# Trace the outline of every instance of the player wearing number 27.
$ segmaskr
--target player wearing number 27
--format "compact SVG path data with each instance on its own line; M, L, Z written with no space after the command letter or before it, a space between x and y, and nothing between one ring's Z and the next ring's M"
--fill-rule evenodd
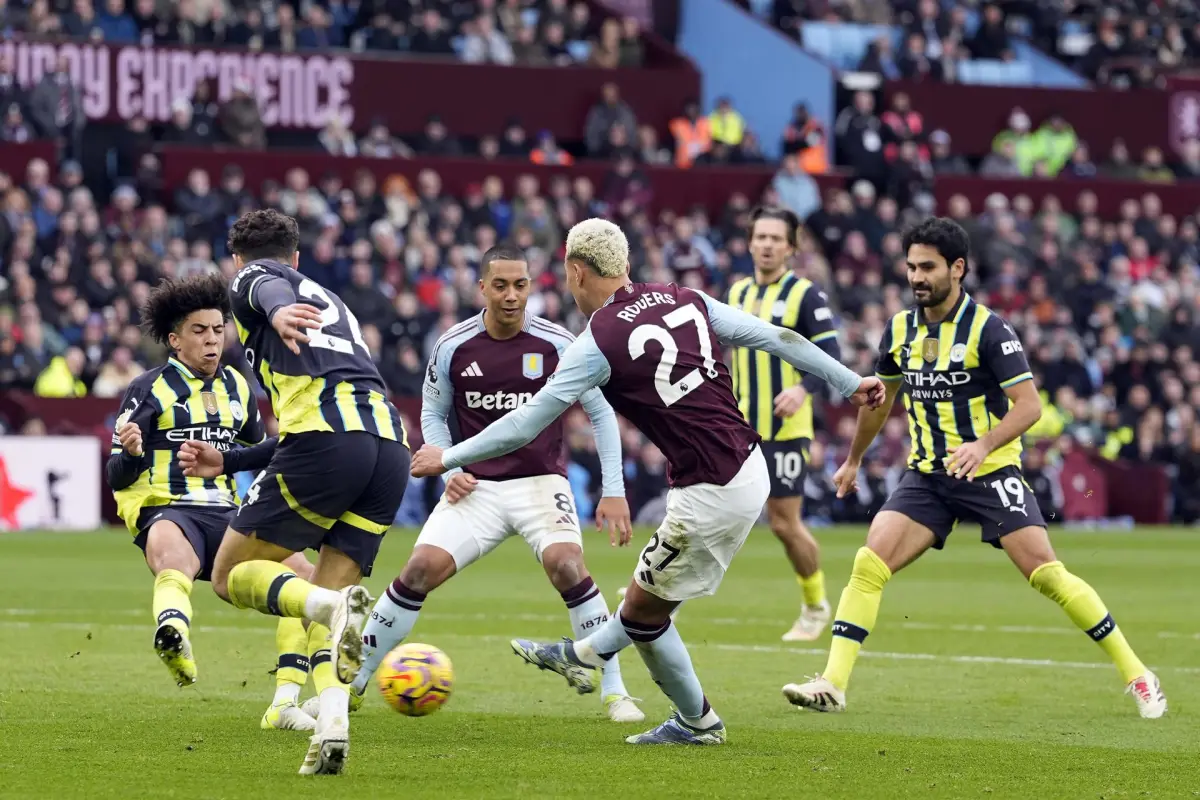
M268 615L307 618L312 678L319 697L319 718L300 774L338 773L348 753L348 684L362 663L362 631L373 600L358 581L367 574L403 497L410 458L404 429L366 346L356 319L339 298L297 272L299 231L294 220L271 209L247 213L232 226L228 243L238 270L229 290L238 336L279 421L279 438L230 457L196 445L188 446L191 470L211 468L211 459L224 471L265 467L250 488L219 548L211 579L217 594L239 608L252 608ZM311 582L301 579L279 561L307 548L320 550Z
M628 274L628 243L618 227L604 220L592 219L577 224L568 234L566 258L567 285L590 322L586 331L563 351L555 374L528 403L488 426L484 431L446 450L426 444L413 460L414 475L430 475L503 455L523 447L593 387L600 387L604 397L662 451L668 463L669 492L666 519L642 552L624 602L612 618L591 635L574 642L545 644L515 639L512 649L528 662L559 673L581 692L593 691L592 669L603 666L627 645L635 644L655 681L674 704L678 712L653 730L626 739L633 744L721 744L726 729L707 701L671 615L680 602L714 593L761 511L771 487L759 436L739 412L727 367L720 359L721 343L766 349L798 368L821 376L855 404L881 403L885 391L879 379L859 377L797 333L774 326L692 290L674 285L631 283Z
M968 235L956 222L937 217L921 222L904 233L908 280L917 306L893 316L881 343L876 373L887 385L886 401L876 410L861 410L848 458L834 476L839 498L854 490L862 456L886 420L898 391L903 387L913 445L907 471L870 526L866 544L858 551L832 627L833 638L826 671L804 684L784 686L783 693L792 704L820 711L842 711L846 705L845 689L860 647L874 626L884 586L893 574L932 548L939 549L960 520L981 524L983 540L1003 549L1033 587L1052 600L1113 659L1142 717L1160 718L1168 707L1157 677L1138 659L1092 586L1068 571L1054 554L1039 507L1020 470L1021 435L1041 417L1041 402L1019 339L1007 323L967 295L961 284L968 265Z
M609 620L607 604L584 564L580 526L566 474L563 424L556 420L526 446L510 454L472 465L449 476L444 497L425 523L409 561L376 605L364 632L365 659L353 688L361 693L384 656L408 636L429 593L501 544L509 535L521 535L566 603L574 634L581 637ZM445 447L477 433L529 399L544 386L573 337L562 328L525 312L531 284L526 257L519 249L502 245L488 250L481 259L480 289L487 304L483 312L450 329L433 347L423 391L422 430L426 441ZM631 535L628 506L625 502L619 427L614 412L597 389L582 396L582 406L592 420L603 477L603 494L596 511L597 522L611 521L613 542L627 544ZM629 698L615 658L604 667L601 696L609 718L619 722L641 722L645 716Z

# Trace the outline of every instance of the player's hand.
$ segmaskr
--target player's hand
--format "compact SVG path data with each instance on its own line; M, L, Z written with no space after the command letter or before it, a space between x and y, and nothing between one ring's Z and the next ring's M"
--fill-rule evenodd
M187 477L214 478L219 476L223 473L224 461L223 453L208 443L192 440L183 442L176 457Z
M872 410L879 408L886 398L886 387L880 379L873 376L863 377L856 392L847 399L855 406L865 406Z
M296 303L278 309L271 319L271 325L277 332L287 347L296 355L300 354L299 343L308 343L309 339L305 332L309 329L319 329L321 325L321 311L314 306L303 303Z
M833 476L833 482L836 489L836 496L840 499L858 492L857 478L861 467L860 463L847 460L841 465Z
M973 480L979 468L991 451L980 439L962 445L956 448L948 448L949 457L945 461L946 470L949 475L958 479L966 478L969 482Z
M453 504L467 497L476 489L478 482L474 476L466 473L456 473L446 482L445 495L449 503Z
M781 418L788 418L800 410L808 396L803 386L797 385L781 392L774 398L774 416Z
M632 539L632 526L630 509L625 498L621 497L602 497L596 506L595 519L598 531L604 530L607 525L611 546L627 546Z
M118 429L117 433L119 441L123 449L132 456L139 457L144 454L141 430L137 423L127 422Z
M444 473L448 470L443 464L443 449L429 444L424 444L413 457L410 470L413 477L433 477Z

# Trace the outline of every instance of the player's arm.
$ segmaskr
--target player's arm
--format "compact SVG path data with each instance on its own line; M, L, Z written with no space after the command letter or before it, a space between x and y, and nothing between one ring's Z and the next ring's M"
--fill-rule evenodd
M289 280L276 272L277 267L254 263L243 268L235 277L230 288L231 305L236 317L247 319L255 315L265 317L289 349L299 355L299 344L309 342L305 330L321 328L321 311L310 303L299 303L294 290Z
M586 391L607 381L610 366L590 335L586 332L565 350L554 373L543 388L526 404L494 422L478 434L454 446L440 454L440 464L427 465L421 456L425 448L414 457L413 475L439 474L447 469L486 460L512 452L526 445L581 397Z
M833 477L837 497L842 498L857 491L857 479L861 466L862 458L888 419L897 393L902 384L903 374L892 353L892 329L890 325L886 328L881 344L875 371L884 388L884 400L876 409L865 406L859 410L854 434L846 460L836 471Z
M267 467L278 446L278 437L270 437L257 444L247 447L230 450L223 453L217 451L222 457L221 474L232 475L245 471L257 471Z
M143 435L153 429L156 417L161 413L157 400L138 381L128 387L119 407L119 412L112 439L112 447L105 468L107 482L113 491L120 491L132 485L146 466L147 455L144 449Z
M453 394L454 390L449 366L453 353L453 348L444 343L439 343L435 348L428 364L423 385L423 394L420 420L422 435L425 442L446 450L454 445L449 425L449 419L453 405ZM447 471L446 476L448 480L452 475L462 472L461 468L455 468Z
M257 400L246 384L244 396L244 404L245 420L235 438L235 442L247 446L258 445L266 439L266 429L258 408ZM242 380L237 380L238 387L243 385Z
M948 474L973 480L976 472L988 454L1021 436L1041 418L1042 402L1032 378L1032 374L1021 343L1013 330L997 316L992 315L985 324L979 347L981 361L1004 391L1012 404L1000 423L977 440L949 450L950 455L946 464Z
M597 451L601 465L602 477L602 497L625 497L624 473L620 431L616 415L599 389L591 388L581 396L581 403L592 424Z
M702 293L697 292L707 305L712 329L722 342L769 352L802 371L814 374L830 385L844 397L853 399L862 390L870 393L868 404L877 406L882 397L882 391L873 379L864 379L836 360L803 336L793 331L769 324L749 314L715 300Z
M841 362L841 353L836 330L833 324L833 314L827 303L827 296L814 285L806 292L801 304L795 330L814 344L836 361ZM811 373L805 373L801 383L808 395L820 395L824 389L824 384L821 378Z

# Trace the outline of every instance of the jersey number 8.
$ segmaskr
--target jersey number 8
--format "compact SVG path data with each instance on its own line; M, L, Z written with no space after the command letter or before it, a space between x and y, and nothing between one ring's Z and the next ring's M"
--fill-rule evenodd
M349 309L345 309L346 320L352 340L326 332L338 324L341 318L341 310L335 300L319 285L310 279L305 278L299 285L299 292L302 297L319 300L325 303L325 308L321 310L321 328L308 331L309 345L314 348L327 349L342 353L349 354L353 352L353 345L359 345L369 354L369 348L365 341L359 324L355 316Z
M643 323L630 334L628 345L630 356L635 360L643 356L650 341L656 341L661 345L662 351L654 379L656 389L665 406L670 407L697 388L705 380L698 369L693 369L677 382L671 382L671 376L678 359L679 348L672 334L660 325ZM712 344L707 321L697 306L688 303L665 315L662 320L673 330L689 322L694 323L697 329L700 351L706 373L711 380L719 376L712 353Z

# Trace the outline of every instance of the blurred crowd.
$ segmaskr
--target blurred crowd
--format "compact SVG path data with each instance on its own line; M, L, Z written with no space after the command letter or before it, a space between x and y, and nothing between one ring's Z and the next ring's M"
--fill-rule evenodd
M291 52L335 48L457 58L471 63L589 65L607 68L642 66L645 55L640 23L634 16L597 18L587 3L567 0L323 0L319 2L248 0L31 0L8 0L0 5L0 34L50 38L67 37L120 44L159 44L245 47L250 50Z

